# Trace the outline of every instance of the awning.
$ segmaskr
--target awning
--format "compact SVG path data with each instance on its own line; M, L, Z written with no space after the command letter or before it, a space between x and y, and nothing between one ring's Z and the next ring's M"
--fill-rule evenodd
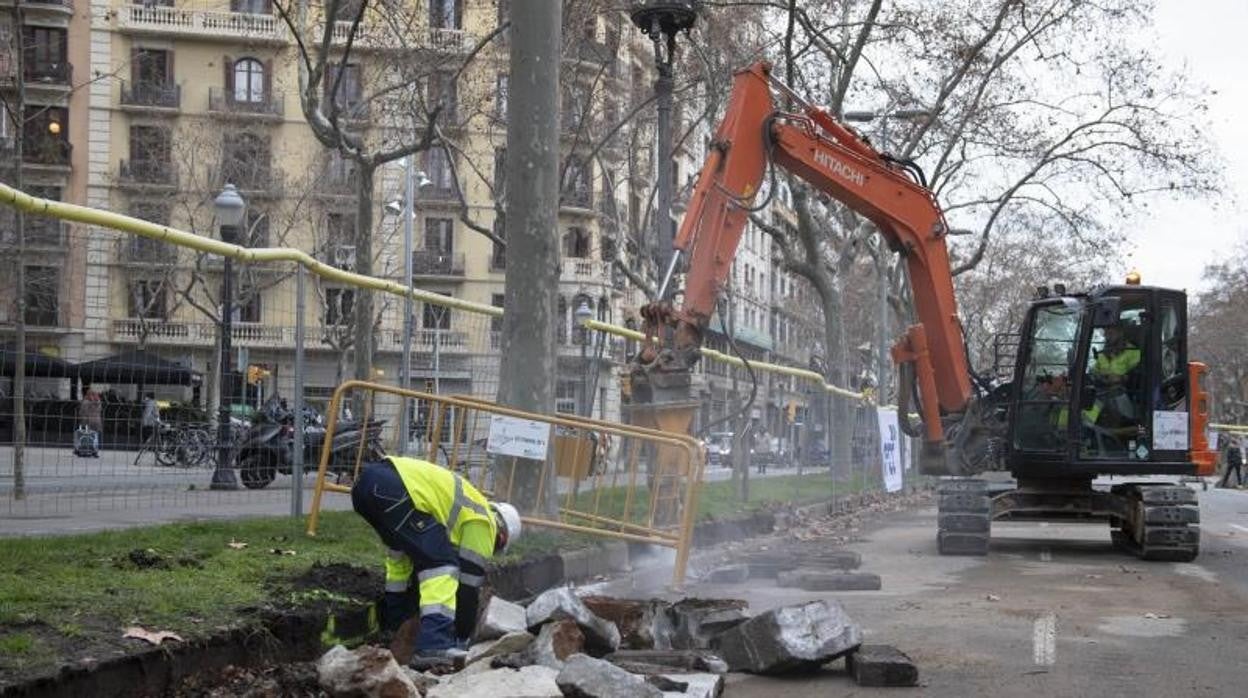
M181 364L164 359L154 354L136 350L78 364L76 368L76 375L85 382L94 382L116 384L172 385L199 385L202 381L202 375Z
M25 376L33 378L61 378L74 376L74 365L58 358L37 352L28 350L25 354L24 367ZM18 362L18 355L12 348L2 348L0 352L0 376L11 377L15 375Z

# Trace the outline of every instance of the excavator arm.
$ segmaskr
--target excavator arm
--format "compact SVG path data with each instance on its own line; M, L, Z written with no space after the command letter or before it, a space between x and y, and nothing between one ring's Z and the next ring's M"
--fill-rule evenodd
M684 298L679 306L661 298L641 309L646 334L662 339L657 345L648 345L639 353L633 373L633 385L664 389L686 386L720 293L725 284L754 199L770 163L786 169L875 223L892 249L906 258L917 320L892 347L892 358L917 382L927 462L945 461L946 429L968 411L974 396L957 312L946 240L948 229L934 194L907 174L905 167L881 154L825 111L809 105L770 78L768 64L760 63L736 74L725 117L717 130L673 246L687 259ZM782 90L802 107L798 114L777 111L772 87ZM928 472L957 472L962 468L934 466Z

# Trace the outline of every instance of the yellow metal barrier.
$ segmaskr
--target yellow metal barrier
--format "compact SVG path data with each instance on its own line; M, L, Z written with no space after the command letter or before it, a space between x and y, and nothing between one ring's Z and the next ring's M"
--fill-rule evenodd
M625 541L648 543L674 549L673 586L683 585L688 563L699 488L703 475L704 460L699 442L686 435L580 417L531 413L470 397L435 395L371 382L347 381L336 389L331 399L325 442L320 458L308 522L307 534L316 535L324 492L351 492L348 484L329 482L332 443L344 399L351 393L365 392L370 406L382 396L414 403L416 412L431 418L417 424L418 457L447 466L501 502L516 497L517 469L525 466L542 468L535 500L543 502L544 488L553 486L557 510L548 515L533 511L523 518L525 524ZM491 451L490 430L500 418L547 425L548 443L539 466L532 466L536 461ZM350 469L353 482L363 464L358 456ZM333 469L345 472L339 463Z

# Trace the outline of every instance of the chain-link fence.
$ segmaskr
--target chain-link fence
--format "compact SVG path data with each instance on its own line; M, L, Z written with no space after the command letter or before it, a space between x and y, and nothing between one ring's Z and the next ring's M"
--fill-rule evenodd
M57 224L59 246L26 246L22 253L23 285L7 289L0 313L0 507L5 532L26 533L175 518L300 512L322 442L329 399L337 386L351 377L399 385L430 393L493 400L498 392L501 309L425 291L407 291L389 250L365 266L346 249L329 248L312 255L292 250L248 249L109 213L66 207L59 214L117 228ZM824 384L815 373L756 361L747 369L740 357L707 349L698 378L707 397L695 420L709 455L707 478L712 483L732 480L733 449L746 449L758 497L811 499L882 485L876 412L856 394ZM629 397L626 364L641 337L618 326L592 322L555 327L559 366L555 395L557 412L623 422ZM380 393L374 401L344 403L339 448L368 448L380 453L418 453L437 419L448 432L454 413L430 414L427 406ZM835 425L829 417L831 399L854 401L853 454L848 462L833 462ZM372 357L370 375L355 375L363 351ZM742 419L723 419L740 409Z

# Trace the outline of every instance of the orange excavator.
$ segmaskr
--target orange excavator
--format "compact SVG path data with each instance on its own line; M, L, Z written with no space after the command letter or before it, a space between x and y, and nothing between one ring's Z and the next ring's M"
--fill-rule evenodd
M1100 286L1086 292L1069 292L1060 284L1039 289L1018 332L1002 338L1017 349L990 376L973 371L959 320L947 245L948 224L918 165L877 151L868 141L773 78L765 62L737 73L729 101L691 196L657 300L641 309L644 334L654 338L635 357L631 373L632 400L643 405L688 404L692 371L758 192L770 168L781 167L873 222L892 250L904 257L916 319L890 350L899 374L898 400L903 431L922 440L918 467L923 474L940 475L937 543L941 554L987 554L993 520L1108 520L1114 544L1145 559L1191 561L1199 550L1199 512L1195 492L1180 482L1119 480L1140 476L1200 476L1213 474L1214 456L1207 443L1208 399L1201 384L1206 367L1187 360L1186 299L1183 291L1143 286L1134 273L1125 284ZM680 303L667 300L667 288L682 257L688 270ZM792 112L777 108L777 92L795 106ZM1012 478L979 478L989 471L1007 471ZM911 423L911 408L918 412L919 424Z

